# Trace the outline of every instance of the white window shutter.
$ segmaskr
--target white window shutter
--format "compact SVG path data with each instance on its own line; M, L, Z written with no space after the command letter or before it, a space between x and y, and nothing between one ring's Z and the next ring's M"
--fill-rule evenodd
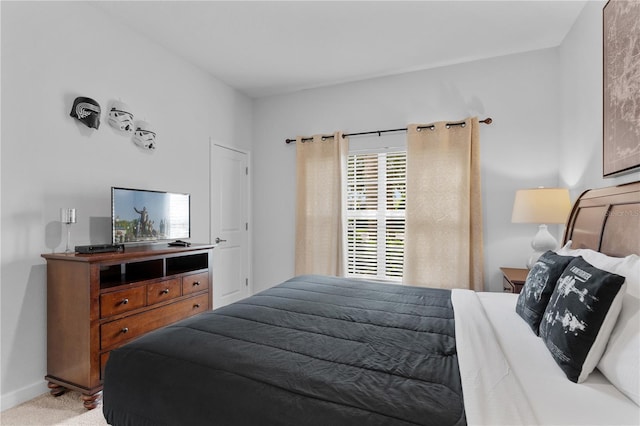
M405 206L406 192L406 152L394 152L390 153L375 153L351 154L348 159L347 206L347 276L395 281L400 282L402 277L404 250Z

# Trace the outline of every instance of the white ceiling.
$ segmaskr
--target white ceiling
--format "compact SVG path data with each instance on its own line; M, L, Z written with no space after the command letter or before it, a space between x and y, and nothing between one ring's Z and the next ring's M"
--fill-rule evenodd
M561 43L585 5L585 0L559 1L451 1L124 1L104 1L92 3L118 20L215 76L229 85L253 97L258 97L413 71L485 58L557 46Z

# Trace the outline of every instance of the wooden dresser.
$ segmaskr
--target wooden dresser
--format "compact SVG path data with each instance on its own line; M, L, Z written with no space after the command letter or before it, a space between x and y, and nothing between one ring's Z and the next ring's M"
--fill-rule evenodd
M86 408L96 408L102 388L102 376L110 351L148 332L210 309L212 298L212 245L192 245L188 247L170 247L165 244L127 248L124 252L83 255L59 253L43 254L47 262L47 379L52 394L58 397L68 389L80 392Z

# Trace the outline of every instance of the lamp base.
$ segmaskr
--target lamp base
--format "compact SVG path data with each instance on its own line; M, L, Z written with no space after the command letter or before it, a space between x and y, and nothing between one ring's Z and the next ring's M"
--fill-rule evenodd
M531 243L531 247L535 250L534 251L529 258L527 264L527 268L531 269L538 260L540 256L549 250L555 250L558 244L556 239L549 233L546 225L542 224L539 227L538 231Z
M70 247L70 236L71 222L67 222L66 225L67 231L66 248L64 253L68 254L74 252Z

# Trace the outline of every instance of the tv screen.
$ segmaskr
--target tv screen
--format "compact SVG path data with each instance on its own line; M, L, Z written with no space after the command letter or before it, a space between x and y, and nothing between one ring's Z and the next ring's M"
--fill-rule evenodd
M112 240L114 244L150 242L165 240L181 239L190 237L190 194L126 188L112 187Z

